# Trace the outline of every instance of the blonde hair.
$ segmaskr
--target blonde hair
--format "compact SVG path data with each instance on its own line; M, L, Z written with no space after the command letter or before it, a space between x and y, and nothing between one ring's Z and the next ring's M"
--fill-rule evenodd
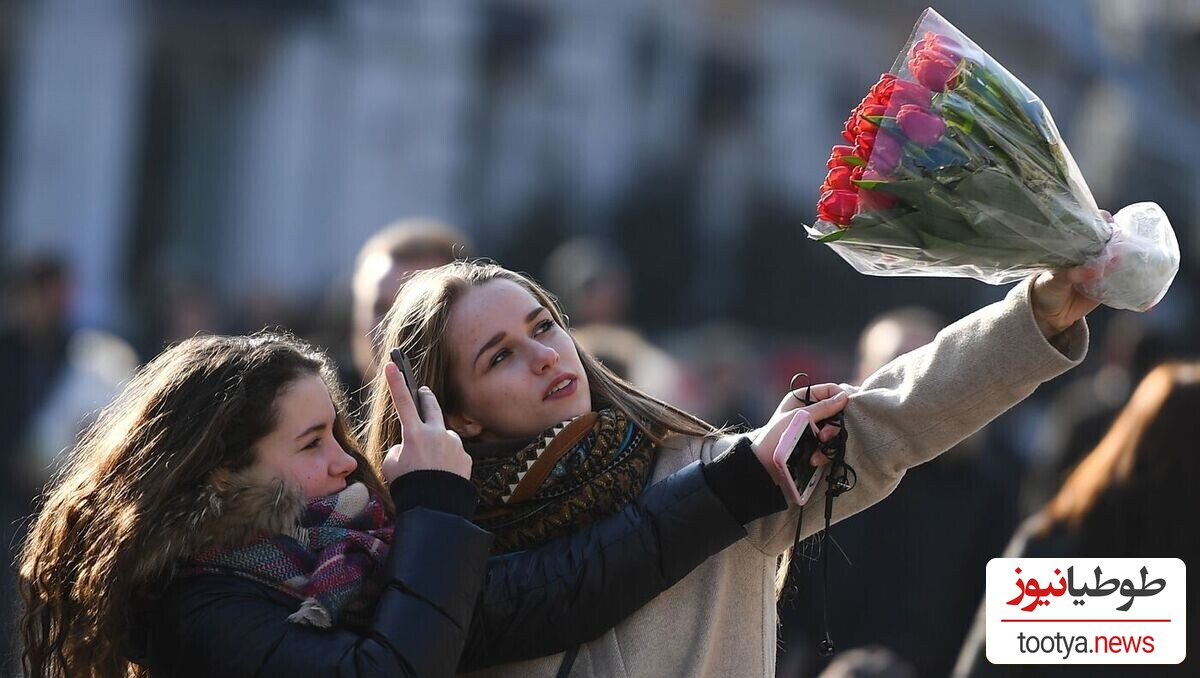
M383 322L383 347L400 347L412 362L416 381L432 390L445 413L457 412L463 405L451 377L451 350L445 339L453 304L468 290L493 280L507 280L525 289L550 313L555 323L569 331L569 322L553 296L531 278L487 261L456 261L440 267L415 273L405 284ZM720 431L700 419L641 391L615 374L571 338L587 376L594 409L615 408L622 412L658 444L672 433L695 436L709 436ZM399 421L394 411L386 382L380 372L372 384L369 399L369 415L365 423L365 454L376 464L380 463L388 448L400 439Z

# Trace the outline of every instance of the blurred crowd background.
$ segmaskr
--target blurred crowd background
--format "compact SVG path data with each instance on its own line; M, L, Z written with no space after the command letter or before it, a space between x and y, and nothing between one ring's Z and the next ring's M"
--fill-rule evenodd
M897 55L926 0L603 0L297 0L286 4L259 0L0 0L0 245L4 298L0 344L0 514L11 551L36 493L79 432L137 367L172 342L199 332L236 333L283 326L329 349L355 390L355 286L388 302L386 278L396 258L374 269L360 250L372 235L401 219L403 229L450 234L456 250L531 273L559 294L585 342L640 385L717 424L763 423L798 371L816 381L855 381L898 353L928 341L942 325L1001 297L1006 290L967 280L874 278L857 274L833 252L806 239L827 157L848 112ZM1191 0L943 0L935 8L1042 97L1101 205L1113 211L1131 202L1155 200L1170 214L1184 256L1179 276L1161 305L1145 314L1096 311L1089 359L952 452L911 473L895 496L832 531L846 557L835 558L831 628L841 647L871 646L862 660L921 675L949 674L981 597L984 563L1002 551L1016 527L1055 495L1066 471L1094 447L1142 377L1165 359L1200 357L1197 341L1200 196L1200 4ZM841 670L814 655L820 618L818 580L801 572L796 599L784 604L779 675L808 676ZM404 266L438 263L426 250ZM11 572L2 602L12 608ZM911 583L898 598L893 582Z

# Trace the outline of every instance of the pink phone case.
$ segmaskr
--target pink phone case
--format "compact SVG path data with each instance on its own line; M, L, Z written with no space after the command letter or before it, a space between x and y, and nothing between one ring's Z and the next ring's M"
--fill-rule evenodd
M811 497L813 492L828 471L828 465L817 467L803 490L798 489L787 468L787 463L791 453L806 428L811 426L815 435L817 431L808 412L801 410L797 410L782 435L773 454L773 461L782 478L781 485L789 499L795 505L804 506ZM811 463L808 459L801 463Z

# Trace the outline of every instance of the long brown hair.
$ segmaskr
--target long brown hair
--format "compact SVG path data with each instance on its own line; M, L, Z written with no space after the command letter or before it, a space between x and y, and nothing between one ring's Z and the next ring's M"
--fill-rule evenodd
M97 418L46 491L43 505L19 556L24 670L30 675L138 675L144 671L127 660L136 597L160 589L174 573L174 560L152 552L165 531L178 531L183 517L199 510L195 504L217 473L243 470L255 462L255 444L277 426L276 396L299 376L318 375L328 387L336 408L333 436L360 463L351 477L387 498L381 479L361 455L346 419L345 397L324 354L290 335L265 331L248 337L203 336L190 339L170 348L140 369L125 389Z
M458 261L417 273L405 283L383 322L383 347L401 347L411 360L417 382L431 388L445 413L456 412L462 403L451 379L450 347L445 340L453 304L469 289L493 280L507 280L524 288L551 314L553 321L565 330L569 330L569 321L552 295L531 278L486 261ZM700 419L641 391L616 375L580 346L572 337L587 377L594 410L613 407L623 412L655 441L660 442L671 433L698 436L714 435L717 429ZM371 387L369 416L365 424L366 455L376 463L380 462L390 445L400 438L399 422L392 405L386 383L380 374Z
M1075 534L1081 554L1099 557L1163 556L1188 559L1200 553L1200 538L1185 517L1193 509L1195 488L1200 485L1200 461L1194 451L1200 438L1200 362L1164 364L1156 367L1143 379L1102 440L1071 472L1057 494L1040 513L1042 535L1059 526Z

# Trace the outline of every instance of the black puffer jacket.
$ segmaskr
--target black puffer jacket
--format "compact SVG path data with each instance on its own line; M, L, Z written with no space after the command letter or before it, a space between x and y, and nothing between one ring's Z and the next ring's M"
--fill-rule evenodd
M491 536L466 520L474 506L474 489L464 480L408 474L391 487L398 511L394 544L386 566L391 581L379 602L373 623L367 630L318 630L287 621L301 602L269 587L231 574L176 579L162 597L145 606L134 660L148 667L154 676L358 676L362 675L435 676L558 652L601 634L687 574L709 556L744 537L743 523L784 507L782 497L747 446L706 468L695 463L653 486L620 513L535 550L487 559Z

